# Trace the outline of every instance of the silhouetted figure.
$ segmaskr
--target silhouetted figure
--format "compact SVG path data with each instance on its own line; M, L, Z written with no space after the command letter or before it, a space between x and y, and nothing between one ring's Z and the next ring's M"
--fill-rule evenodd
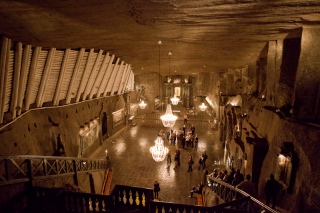
M189 159L188 160L188 172L192 172L192 166L194 163L192 156L190 155Z
M280 188L280 184L274 179L274 175L272 174L270 174L270 178L266 183L264 190L266 197L266 205L270 206L269 205L270 201L271 198L272 204L272 208L275 209L276 200L278 192Z
M240 183L241 184L236 185L236 188L238 188L243 191L254 197L256 196L256 191L255 186L253 182L251 182L251 177L250 175L246 175L246 176L245 180Z
M158 181L155 181L154 186L154 198L157 199L158 199L158 194L160 190L160 186Z

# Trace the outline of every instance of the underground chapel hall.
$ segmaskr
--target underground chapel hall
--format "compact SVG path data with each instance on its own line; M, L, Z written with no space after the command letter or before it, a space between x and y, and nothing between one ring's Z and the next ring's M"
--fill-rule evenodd
M320 147L320 2L315 0L304 1L292 0L271 1L259 0L169 0L127 0L107 1L97 0L59 1L1 0L0 5L0 187L0 212L176 212L249 212L290 212L295 213L320 212L320 165L318 159ZM250 177L253 193L214 174L214 170L233 178L233 170ZM266 185L272 173L276 181L275 202L267 203ZM201 181L205 185L200 193L189 191ZM160 191L155 195L155 183L159 183ZM205 152L208 160L202 161Z

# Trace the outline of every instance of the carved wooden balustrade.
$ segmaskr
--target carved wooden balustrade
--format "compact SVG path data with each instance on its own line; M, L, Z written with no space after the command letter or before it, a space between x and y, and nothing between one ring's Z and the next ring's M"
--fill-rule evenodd
M233 207L233 208L245 210L245 212L252 213L265 211L263 212L268 213L277 213L277 211L276 211L262 203L262 202L256 199L245 192L236 188L233 186L225 182L210 176L207 176L208 184L211 190L217 194L220 198L227 202L233 201L240 198L249 197L250 199L246 202L240 205L237 205Z
M145 114L144 118L149 119L160 119L160 113L159 112L155 112L153 113L149 113Z
M188 120L204 120L204 116L202 115L188 115Z
M50 177L59 176L69 175L73 175L77 176L77 174L83 172L92 171L103 170L107 168L107 159L88 159L84 158L64 157L33 156L27 155L19 155L17 156L0 156L0 185L5 185L17 183L28 182L32 182Z
M147 211L149 207L148 208L149 204L153 198L153 189L147 188L142 188L130 186L119 185L115 185L114 189L112 191L111 196L113 197L115 204L116 207L121 209L125 208L132 209L144 209Z
M144 212L157 213L230 213L234 212L241 213L246 213L265 212L277 213L275 211L241 191L236 189L231 186L229 190L231 194L230 196L226 190L217 188L229 187L226 184L218 180L211 179L212 183L216 183L219 185L211 185L217 194L231 200L218 205L208 207L208 206L189 205L164 202L153 200L153 190L149 188L142 188L120 185L115 186L110 195L102 195L87 193L66 191L56 192L52 193L52 191L57 189L50 189L35 187L37 199L32 199L37 201L34 206L33 210L41 210L46 209L46 212L124 212L128 212L139 209Z
M31 209L41 211L45 209L50 212L122 212L125 210L139 209L143 209L148 212L149 201L153 199L153 190L148 188L141 188L129 186L116 185L112 191L110 195L104 195L88 193L69 191L65 191L61 188L59 192L54 188L50 188L34 187L34 198L29 200L37 200L32 205ZM55 205L51 206L53 202Z

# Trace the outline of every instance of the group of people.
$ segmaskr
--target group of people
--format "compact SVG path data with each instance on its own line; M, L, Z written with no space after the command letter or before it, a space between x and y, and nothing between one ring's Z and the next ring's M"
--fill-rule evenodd
M256 187L252 181L251 180L251 175L247 174L245 178L244 179L244 175L239 171L241 170L235 170L233 167L229 175L227 171L223 169L219 171L215 168L212 173L208 175L216 178L221 180L245 192L250 195L250 196L255 197L257 196ZM270 201L272 201L272 208L275 209L277 195L280 189L280 185L278 181L276 181L274 175L270 173L269 179L266 183L264 188L264 192L266 197L266 205L270 206Z
M166 138L170 145L174 145L178 147L182 147L183 149L187 148L185 147L198 148L198 145L199 139L197 134L195 134L195 126L192 124L189 131L188 130L186 126L186 124L184 124L183 127L178 130L170 130L165 133L161 130L160 131L158 135L162 137L165 142L165 138Z

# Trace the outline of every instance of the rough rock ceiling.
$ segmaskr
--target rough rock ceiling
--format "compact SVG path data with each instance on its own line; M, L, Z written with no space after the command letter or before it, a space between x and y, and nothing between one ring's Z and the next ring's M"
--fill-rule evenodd
M1 0L0 5L0 33L16 41L20 41L26 44L36 45L44 47L69 48L89 48L102 49L119 57L127 63L131 64L134 74L158 72L160 63L161 75L169 75L169 62L167 53L170 49L173 53L170 59L170 66L171 74L191 74L199 72L208 72L219 71L230 68L240 68L255 62L266 41L298 36L302 26L315 27L320 25L320 0L307 1L295 0L164 0L77 0L59 1L25 0L16 1L8 0ZM157 44L158 39L163 43L160 48ZM160 53L160 60L159 64L159 49Z

